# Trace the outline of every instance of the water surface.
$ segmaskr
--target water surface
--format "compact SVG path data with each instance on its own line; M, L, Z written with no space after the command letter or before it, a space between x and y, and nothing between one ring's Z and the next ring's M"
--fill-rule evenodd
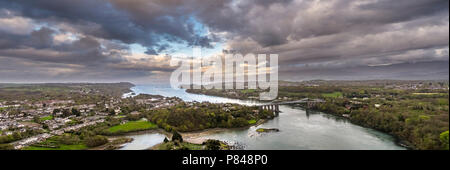
M406 149L397 145L394 138L387 134L374 130L355 125L342 118L327 114L311 111L306 111L301 108L297 108L289 106L280 106L281 111L280 116L268 121L264 124L246 129L234 129L212 134L208 134L197 137L203 139L216 139L240 146L244 149L253 150L401 150ZM235 103L248 105L261 104L255 101L247 101L195 94L190 94L181 89L173 89L167 85L142 85L131 88L137 94L143 93L150 94L156 94L171 97L175 96L187 101L208 101L214 103ZM121 149L146 149L160 142L164 139L164 135L156 133L151 133L131 136L135 140ZM278 128L281 132L267 133L260 134L255 131L258 128Z
M147 149L153 146L162 142L166 136L162 134L158 133L146 133L148 134L130 135L126 136L135 139L131 142L124 145L120 150L142 150Z

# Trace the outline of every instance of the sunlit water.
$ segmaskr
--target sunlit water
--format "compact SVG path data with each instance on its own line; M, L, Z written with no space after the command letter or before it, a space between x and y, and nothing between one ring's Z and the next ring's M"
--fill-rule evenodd
M184 89L176 89L172 88L168 85L163 85L157 84L159 85L141 85L133 87L130 89L136 94L134 95L143 94L161 95L167 97L177 97L182 99L182 100L191 102L194 101L202 102L221 103L236 103L246 105L251 105L258 104L258 102L254 101L249 101L233 99L211 96L196 94L187 93ZM131 94L127 94L124 96L128 96Z
M132 135L126 136L134 139L133 142L127 144L119 150L140 150L145 149L160 143L163 141L166 136L162 134L156 133L146 133L148 134Z
M301 108L296 108L289 106L280 106L281 111L280 116L257 127L252 127L245 129L234 129L207 135L200 136L199 138L206 139L218 139L241 147L248 150L395 150L406 149L395 144L393 137L384 133L352 124L344 119L331 115L318 112L308 111L308 112ZM150 94L158 94L164 96L171 97L175 96L187 101L207 101L215 103L235 103L249 105L259 104L258 102L237 100L203 95L190 94L181 89L173 89L167 85L144 85L131 88L137 94L143 93ZM147 134L128 136L134 138L134 141L125 145L124 149L146 149L160 142L164 139L164 135L156 133L149 133ZM258 128L278 128L281 132L267 133L258 133L254 131Z

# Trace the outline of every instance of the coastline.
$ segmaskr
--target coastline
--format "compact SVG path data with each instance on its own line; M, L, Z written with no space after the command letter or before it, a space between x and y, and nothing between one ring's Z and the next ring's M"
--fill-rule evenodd
M206 129L198 131L187 132L179 133L183 136L183 140L186 142L194 144L201 144L207 140L209 139L207 138L202 138L202 136L205 136L213 134L225 132L235 130L242 130L247 129L254 126L258 126L268 121L267 119L262 119L256 123L255 124L243 127L235 128L216 128ZM166 133L165 135L169 138L171 138L171 134L169 132L165 131L162 129L157 129L159 130L149 131L142 131L135 134L155 133ZM164 143L162 142L145 149L146 150L154 150Z
M373 128L363 124L356 123L352 121L347 117L340 115L335 114L324 111L323 111L316 109L310 109L308 110L317 111L326 114L333 115L346 120L355 125L361 126L362 127L367 128L381 132L388 134L394 138L394 143L398 146L400 146L405 148L408 150L415 150L416 148L409 142L403 139L402 139L398 136L389 132L383 131L379 129ZM235 98L228 96L213 95L209 95L210 96L221 97L233 99L246 100L250 100L259 102L263 102L257 99L249 99ZM186 91L187 93L196 94L208 95L208 94L198 93L193 93ZM296 106L306 110L307 108L299 106Z
M187 132L179 133L183 136L183 140L190 143L196 144L200 144L209 139L203 138L202 137L202 136L206 136L212 134L235 130L242 130L247 129L254 126L258 126L268 121L267 119L262 119L257 122L257 123L250 125L242 127L234 128L215 128L207 129L196 131ZM112 140L122 138L129 138L129 136L145 134L149 134L158 133L163 135L170 139L172 135L171 133L164 130L165 129L157 128L159 129L155 129L139 131L125 133L120 135L108 136L108 139ZM143 150L154 150L154 148L163 143L164 142L162 142ZM123 147L132 141L131 141L124 143L120 144L116 149L119 149ZM102 145L101 147L93 148L94 150L100 148L102 148Z
M260 119L257 123L250 125L242 127L236 128L215 128L189 132L184 132L180 133L183 137L186 142L197 144L200 144L206 140L208 140L204 138L201 137L203 136L207 136L211 134L215 134L224 132L229 131L243 129L247 129L253 126L258 126L267 122L268 120L264 119ZM393 137L394 137L394 141L395 145L406 148L407 149L411 149L411 147L400 140L394 135L372 128L357 124L356 124L352 122L348 118L338 115L330 113L319 111L321 110L310 109L314 111L318 111L322 113L336 116L341 118L345 118L347 120L352 124L367 128L381 132L385 133ZM160 133L170 138L171 134L162 129L156 129L152 130L146 130L144 131L130 132L119 136L124 136L136 134L155 133ZM220 97L230 99L236 99L238 98L232 98L221 96L212 96L216 97ZM156 146L162 144L160 143L146 149L148 150L153 148ZM202 95L211 96L211 95L201 94L201 93L198 95ZM256 100L251 100L254 101L260 102L262 101ZM198 94L196 93L189 93L192 94ZM305 109L304 107L300 107L300 108ZM240 100L246 100L244 99L238 99ZM130 92L129 94L130 94L134 92Z
M202 138L201 136L205 136L213 134L219 133L236 130L243 130L248 129L254 126L255 127L263 124L267 122L269 120L265 119L262 119L257 122L257 123L250 125L242 127L234 128L220 128L204 129L204 130L188 132L180 133L183 137L183 139L190 142L191 143L201 144L203 142L207 140L207 139Z
M200 144L207 140L200 137L206 135L224 132L234 130L240 130L247 129L251 127L256 126L255 127L265 123L269 120L265 119L261 119L256 122L256 123L248 125L243 127L229 128L213 128L196 131L186 132L180 132L180 133L183 137L183 139L187 142L195 144ZM159 133L165 135L166 137L170 139L172 135L171 133L164 130L165 129L157 128L159 129L154 129L139 131L130 132L119 135L114 135L107 138L112 138L127 137L127 136L144 134L153 133ZM133 87L130 87L130 92L124 93L122 97L124 98L131 97L137 95L137 93L131 89L136 86L135 84ZM154 150L151 148L154 148L163 143L164 142L162 142L146 149L144 150ZM122 148L126 143L124 143L120 148L116 148L118 149ZM209 96L211 95L199 94L202 95ZM221 97L219 96L214 96L217 97ZM229 99L233 99L231 98L226 98ZM133 141L128 142L129 143Z

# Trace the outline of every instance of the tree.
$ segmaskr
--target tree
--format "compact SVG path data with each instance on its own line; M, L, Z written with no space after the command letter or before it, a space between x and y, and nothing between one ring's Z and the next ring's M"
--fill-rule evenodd
M80 141L79 137L77 135L65 134L61 136L60 136L59 140L62 144L71 145L78 144Z
M54 109L52 113L53 116L56 117L56 114L62 111L59 109Z
M110 116L112 116L116 114L114 109L109 109L108 111Z
M215 140L209 139L207 141L202 144L206 145L206 149L209 150L220 150L221 145L219 140Z
M12 135L15 140L17 140L22 139L22 135L20 133L16 132L15 131Z
M173 131L172 140L172 141L176 141L183 142L183 138L182 137L177 131Z
M71 111L69 109L65 109L61 112L63 113L63 117L67 117L71 115Z
M448 150L449 150L449 131L446 131L440 134L440 140L443 146L443 149Z
M248 121L243 118L239 117L238 118L231 120L231 127L243 127L248 125Z
M74 108L71 109L72 114L77 116L77 117L81 115L80 111L78 109Z
M14 147L12 145L8 144L0 144L0 150L14 150Z
M35 116L34 115L33 120L35 123L40 123L41 121L40 122L40 117L39 116Z
M106 137L98 135L94 136L92 136L86 137L85 142L86 146L90 147L94 147L102 145L108 143L108 139Z

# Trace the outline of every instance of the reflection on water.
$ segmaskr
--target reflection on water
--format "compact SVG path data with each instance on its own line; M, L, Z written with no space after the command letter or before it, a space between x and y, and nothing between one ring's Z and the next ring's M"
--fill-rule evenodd
M162 142L166 136L162 134L156 133L150 133L146 134L134 135L126 136L134 139L133 141L124 145L120 150L142 150L147 149L157 144Z
M287 106L282 106L279 108L283 111L280 116L262 125L243 130L235 130L204 136L202 138L207 139L211 138L216 139L244 144L244 149L253 150L265 149L274 150L308 150L312 149L325 150L334 150L338 149L351 150L379 149L383 150L398 149L404 149L395 144L393 138L386 134L373 130L354 125L350 123L346 120L332 115L325 114L318 112L311 112L307 115L305 111ZM255 134L256 128L278 128L280 132L260 134Z
M338 150L342 149L347 150L353 150L380 149L384 150L397 149L405 149L394 143L394 138L389 135L370 129L354 125L349 122L345 119L331 115L313 111L306 111L298 107L284 106L280 106L281 111L280 116L257 127L251 127L247 129L232 130L201 136L198 138L205 139L216 139L240 146L244 149L253 150L265 149L270 150ZM234 103L250 105L259 103L252 101L246 101L216 97L201 95L190 94L180 89L173 89L169 86L157 85L149 85L145 86L137 86L132 89L136 93L157 94L170 97L175 96L187 101L207 101L217 103ZM162 134L147 134L132 136L135 140L123 149L128 149L132 148L143 149L150 147L160 142L164 139ZM281 132L267 133L260 134L256 132L256 128L278 128Z
M143 94L161 95L167 97L176 97L180 98L185 101L209 102L214 103L236 103L246 105L253 105L259 103L255 101L247 101L235 99L231 99L220 97L211 96L195 94L186 93L184 89L174 89L172 88L168 85L143 85L139 86L136 86L130 89L137 95L138 94L145 93Z

